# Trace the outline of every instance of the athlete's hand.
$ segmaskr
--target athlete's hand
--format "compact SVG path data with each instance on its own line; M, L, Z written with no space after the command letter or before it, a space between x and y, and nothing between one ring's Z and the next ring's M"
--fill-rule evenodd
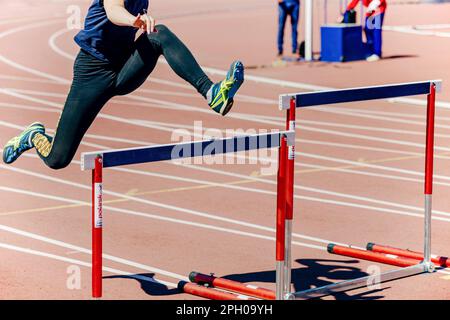
M156 31L155 30L156 21L153 17L146 13L144 14L138 14L135 21L133 25L135 27L143 30L149 34Z

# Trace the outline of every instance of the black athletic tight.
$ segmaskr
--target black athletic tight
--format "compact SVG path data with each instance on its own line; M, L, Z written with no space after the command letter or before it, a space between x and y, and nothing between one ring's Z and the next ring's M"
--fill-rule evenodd
M73 158L84 135L104 105L113 97L119 95L125 95L132 92L142 85L155 67L159 57L163 55L176 74L191 84L204 98L213 83L204 73L187 47L164 25L156 26L157 32L141 35L135 43L134 53L124 63L114 64L102 61L81 50L75 60L73 82L58 124L57 130L54 137L38 134L34 135L33 142L39 155L48 166L53 169L60 169L68 166Z

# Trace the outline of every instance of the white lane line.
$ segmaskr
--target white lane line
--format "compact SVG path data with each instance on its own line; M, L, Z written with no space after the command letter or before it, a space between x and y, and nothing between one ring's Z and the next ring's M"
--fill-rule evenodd
M217 71L220 73L223 71L219 70ZM213 72L215 71L213 70L209 70ZM295 84L297 83L292 83Z
M61 56L69 59L72 60L76 57L64 51L59 49L59 48L56 44L56 39L60 36L66 33L74 31L66 28L64 29L62 29L52 34L48 41L48 44L52 50Z
M276 195L275 192L254 188L249 188L217 183L211 181L195 179L185 178L133 169L121 168L111 168L111 170L147 176L150 176L179 181L213 186L244 191L272 195ZM302 190L310 192L329 195L349 199L386 205L421 212L423 208L403 204L365 197L330 191L328 190L303 186L298 185L294 185L295 190ZM276 185L275 181L249 176L239 174L210 168L205 168L200 166L184 165L186 168L218 174L229 176L236 178L269 184ZM346 202L338 201L330 202L331 200L320 198L305 197L294 194L294 198L299 199L329 203L332 203L337 205L358 206L350 202ZM350 171L357 174L358 173L378 177L385 177L377 173L367 173L342 169L343 172ZM437 214L450 217L450 213L433 209L433 214ZM394 176L387 176L387 178L394 178L398 180L402 180L411 181L412 179L403 178ZM24 156L32 158L39 159L38 155L32 154L24 154ZM312 165L303 165L307 167L318 168L322 169L327 167ZM370 210L384 210L384 208L370 207ZM73 160L72 165L80 165L79 161ZM417 179L413 182L424 183ZM450 186L450 184L445 185Z
M304 130L314 132L339 136L347 137L355 139L360 139L364 140L375 141L392 144L401 145L419 148L423 149L425 146L424 144L409 142L401 140L383 138L370 136L361 134L349 133L335 130L325 129L316 128L316 127L305 126L300 123L298 127L300 131ZM272 125L284 126L277 121L264 120L254 116L238 114L229 114L228 117L231 117L244 120L257 122L264 123ZM437 146L436 145L435 150L442 151L450 151L450 148Z
M281 80L263 77L247 75L246 78L247 80L254 81L258 83L262 83L275 85L283 87L287 87L305 90L319 91L324 90L332 90L333 88L302 83ZM412 101L416 103L423 103L423 100L409 98L405 98L401 98L389 99L388 102L394 102L409 103ZM213 68L209 68L203 67L205 71L211 73L211 74L226 75L227 71L217 69ZM52 42L51 47L56 47L56 37L52 37ZM436 106L438 107L442 107L442 103L438 102L437 101ZM160 59L159 61L168 64L164 59ZM11 62L16 66L19 65L11 61L7 61L6 63ZM63 83L67 81L66 79L62 79ZM43 73L38 71L42 77ZM60 48L57 52L62 51ZM71 56L72 61L74 56ZM66 52L64 56L68 55ZM48 77L52 75L47 74ZM57 32L63 32L61 30ZM17 30L13 32L18 32ZM450 104L450 103L444 103L446 104ZM35 26L31 27L34 28Z
M0 56L0 60L1 60L7 63L9 62L13 62L9 60L4 58L3 56ZM54 77L53 79L57 80L58 79ZM24 69L23 67L22 70L26 70L26 68ZM38 75L42 75L40 74L38 73Z
M157 177L192 183L212 185L213 186L252 192L274 195L276 194L273 192L259 189L242 187L229 185L224 185L210 181L177 177L173 176L131 169L121 168L112 168L112 170ZM366 197L360 197L342 193L328 191L323 189L313 188L303 186L295 185L295 189L303 190L311 192L330 195L375 203L421 211L423 210L422 208L405 205ZM211 172L218 174L226 175L246 180L251 180L256 182L260 182L268 184L276 184L274 181L236 174L232 174L225 171L212 169L206 170L199 166L189 166L186 168ZM0 125L4 125L22 130L22 126L10 124L0 121ZM298 164L301 166L307 166L315 168L328 168L326 167L312 165ZM434 213L445 215L450 215L449 213L434 210ZM245 158L258 160L259 158L235 155L238 157L245 157ZM367 173L366 175L381 177L379 173L375 174ZM265 158L264 161L274 162L276 160ZM25 156L31 156L38 159L37 155L33 155L25 154ZM387 178L396 178L397 180L402 177L390 176ZM108 147L99 145L100 150ZM73 164L79 164L79 161L72 161ZM410 179L404 178L400 180L411 181ZM412 180L413 181L421 183L423 181L417 180ZM295 195L295 198L302 199L302 197ZM351 173L359 173L357 170ZM94 139L97 136L93 135ZM346 172L346 170L342 170L341 171Z
M318 158L323 160L327 160L340 162L342 163L355 165L362 166L366 166L362 163L358 162L354 162L343 160L339 161L338 159L334 158L327 157L304 153L298 153L301 155L309 157ZM379 169L397 171L397 172L400 170L401 173L407 173L411 174L411 171L405 171L400 169L397 169L393 170L393 169L389 167L385 167L370 165L368 164L367 166ZM421 176L421 174L419 173L414 173L417 175ZM17 126L17 130L18 129L22 128L19 126ZM133 121L130 122L134 123ZM243 190L242 188L239 189ZM154 127L156 126L151 126ZM257 190L252 190L255 191Z
M312 144L332 146L362 150L376 151L409 155L422 155L422 153L406 151L395 149L381 148L355 144L336 143L334 142L314 140L296 139L296 141L303 143ZM61 105L59 105L57 110L48 108L33 106L28 106L20 104L0 103L0 107L21 109L35 111L35 110L47 112L60 113ZM132 120L141 123L156 124L165 127L170 126L173 128L184 128L193 129L193 125L171 124L163 122L140 120ZM21 93L27 93L45 96L57 95L66 97L63 95L46 93L30 90L19 90L10 88L10 90ZM283 121L279 117L261 116L254 116L257 118L279 121L278 126L282 126ZM132 103L128 101L117 100L112 99L111 103L137 105L136 101ZM148 103L144 103L145 106L151 106L164 108L166 107ZM449 156L435 155L436 158L446 159L450 159ZM136 143L140 145L148 145L151 143L141 142ZM123 139L124 143L128 139ZM249 117L251 115L244 115ZM86 135L88 138L89 134Z
M356 165L362 167L369 167L379 169L396 172L405 173L421 176L423 176L423 173L416 172L409 170L396 169L389 167L382 166L362 163L361 162L357 162L345 160L340 160L332 157L328 157L311 154L303 153L296 153L303 156L338 162L347 164ZM107 118L115 120L122 121L132 124L136 124L136 121L122 120L118 117L110 116L106 116ZM53 103L49 103L45 100L37 99L40 102L46 103L53 106L60 107L58 104ZM166 129L160 126L156 126L144 125L147 127ZM448 181L449 178L436 175L436 178L447 179ZM340 201L339 204L343 204ZM378 210L379 208L375 209ZM23 95L18 95L21 96ZM351 204L346 204L349 205Z
M248 227L266 231L275 232L275 229L233 219L213 215L198 211L181 208L174 206L156 203L156 202L143 199L120 194L115 192L105 191L104 193L118 197L162 208L182 212L191 215L203 217L215 220ZM60 183L84 189L90 190L92 187L65 180L51 177L30 171L22 169L0 165L0 168L25 174L37 177L54 182ZM412 216L422 218L422 215L387 209L379 208L378 211L385 212L394 213L407 216ZM309 197L300 197L305 200L317 201L334 204L348 205L349 204L329 200L325 200ZM359 205L352 205L350 206L366 209L373 209L374 207ZM433 219L448 222L450 219L435 216ZM295 233L294 236L312 240L311 237L306 237ZM322 239L320 242L324 242L329 243L330 241ZM117 211L117 208L113 209Z
M169 209L176 211L180 211L191 215L205 217L213 220L217 220L234 224L271 232L275 232L274 228L267 227L255 224L244 222L239 220L231 219L226 218L197 211L180 208L171 205ZM69 185L78 188L89 190L91 187L80 184L66 180L51 177L30 171L13 167L6 166L4 165L0 165L0 168L19 173L36 177L54 182ZM121 198L129 200L137 199L136 201L151 205L148 201L138 198L115 193L114 194L109 191L105 191L105 194L117 195L120 199ZM296 237L319 242L323 243L327 243L332 242L327 240L303 235L294 233L295 238ZM155 205L164 208L168 207L165 205ZM31 157L36 159L35 155L28 155ZM28 195L34 195L33 193ZM151 202L157 204L159 203Z
M0 230L22 236L28 238L64 248L78 252L88 254L92 254L92 251L83 247L75 245L26 231L0 224ZM105 259L122 264L169 277L180 280L186 280L187 277L171 272L158 268L122 258L108 254L103 253L102 257ZM53 196L46 194L32 192L21 189L7 188L9 192L28 195L47 199L51 199ZM67 198L57 197L59 201L66 203L77 204L82 204L90 207L90 203Z
M396 149L392 149L375 147L370 147L365 145L351 144L337 143L333 142L316 140L296 139L297 142L301 142L303 144L313 144L331 146L361 150L377 151L378 152L391 153L420 156L422 153L413 152ZM29 106L21 104L0 103L0 107L21 109L35 111L39 111L57 113L59 114L62 106L59 104L58 109L44 108L46 107ZM185 128L192 129L194 125L171 124L163 122L140 120L133 120L138 122L145 123L156 124L162 126L169 126L173 128ZM10 88L6 90L10 90L21 93L27 93L35 95L48 96L56 95L61 97L66 95L60 94L55 94L28 90L14 89ZM282 118L267 116L254 116L263 119L280 121L279 126L282 126ZM122 142L129 143L134 143L140 145L149 145L150 143L141 141L137 143L136 140L123 139ZM113 99L110 103L137 105L136 101L132 103L128 101L118 100ZM450 156L435 155L436 158L446 159L450 159ZM104 140L119 141L118 138L111 138L104 136ZM157 105L149 103L144 103L145 106L156 107L160 107ZM94 136L88 134L85 137ZM95 136L100 139L101 136ZM414 132L414 134L418 134L418 132ZM135 142L129 142L134 140Z
M332 130L306 126L300 124L300 129L310 131L359 139L382 142L419 148L423 149L425 144L416 143L393 139L389 139L370 136L360 134L341 132L343 131ZM149 101L163 104L164 108L189 110L201 112L206 112L210 114L210 110L205 110L189 106L153 99L130 95L130 98L142 101ZM40 103L57 108L62 108L61 104L55 103L47 100L35 98L22 94L10 89L0 89L0 92L26 100ZM230 114L229 117L248 121L262 123L279 126L283 126L280 122L261 119L256 116L245 114L234 114ZM156 126L122 118L102 113L100 113L99 117L111 120L144 127L156 129L161 129L161 126ZM442 151L450 151L450 148L437 146L436 145L435 150Z
M412 146L419 147L424 147L419 144L406 143L406 142L401 143L394 141L391 139L384 139L373 137L369 137L362 135L347 134L340 132L332 130L326 130L309 127L303 127L303 130L307 130L344 136L349 136L355 138L370 140L375 141L383 141L389 143L399 144ZM46 77L45 76L49 77L53 80L58 80L62 82L71 82L67 80L57 77L35 70L42 76ZM130 95L129 98L139 100L149 100L142 97L139 97L134 95ZM450 151L450 148L436 147L437 150ZM218 72L226 72L215 69L209 71ZM22 66L21 66L25 72L27 69L34 70L29 68ZM235 115L231 115L230 117L241 118L241 117ZM194 108L190 108L196 111L200 111L200 109ZM173 106L179 108L180 108L180 105ZM246 120L251 120L251 119L243 117ZM402 101L401 99L397 99L397 101ZM14 61L13 64L18 65ZM163 102L162 100L158 102ZM260 120L259 122L264 122ZM0 58L1 61L1 55ZM151 99L156 100L157 99Z
M424 154L422 153L406 151L394 149L383 148L375 147L371 147L364 145L352 144L348 144L333 142L317 140L295 139L302 144L309 144L318 145L331 146L341 148L346 148L360 150L377 151L375 152L389 153L400 154L414 156L424 156ZM435 158L450 159L450 156L446 156L435 154Z
M394 32L404 33L409 34L424 36L432 36L444 38L450 38L450 32L434 31L430 29L425 29L421 30L414 28L411 26L383 26L383 30Z
M64 17L60 14L55 14L52 16L46 16L48 17L41 16L37 16L39 17L33 16L25 17L22 14L20 18L16 18L6 19L0 17L0 25L12 24L20 22L30 22L34 20L41 20L48 21L48 19L55 18L59 18Z
M385 116L389 117L408 118L418 119L423 122L426 117L425 113L425 109L421 110L420 114L414 114L389 111L382 111L366 109L361 108L359 109L350 108L345 106L337 108L333 107L327 107L328 110L332 110L343 111L356 114L368 114ZM450 117L447 117L440 115L436 117L436 122L443 121L450 121ZM423 101L423 106L426 106L426 101ZM318 107L323 108L324 107ZM283 118L278 118L281 119Z
M245 226L251 228L262 229L268 231L269 228L251 223L215 215L209 214L205 212L198 211L161 203L127 195L107 190L103 193L120 198L129 200L164 209L181 212L187 214L207 218L214 220ZM423 218L423 214L419 214L397 210L352 203L305 196L298 196L299 199L336 205L370 210L373 211L385 213L390 213L394 214L419 218ZM88 186L70 181L52 177L27 170L14 167L10 167L5 165L0 165L0 168L41 178L47 180L87 190L91 190L91 186ZM434 216L433 219L441 221L450 222L450 219L438 216Z
M424 173L416 171L397 168L393 167L389 167L372 164L363 162L359 162L348 160L340 159L333 157L328 157L310 153L300 152L296 152L296 156L297 155L314 159L325 160L345 164L376 169L395 172L411 175L422 177L424 177ZM441 175L434 175L434 178L436 178L448 181L450 180L450 177Z
M10 80L27 82L42 83L47 84L51 84L62 85L61 83L51 80L44 79L38 78L27 77L8 75L0 74L0 79L5 80Z
M161 216L123 209L106 206L104 208L108 210L142 217L181 224L208 229L218 231L244 236L273 241L276 238L252 233L239 231L234 229L225 228L204 224ZM0 226L0 230L10 232L34 239L73 250L85 253L90 254L91 250L76 246L56 240L34 234L17 229L1 225ZM104 258L115 262L153 272L180 280L185 280L186 277L170 272L124 259L109 255L103 254ZM326 250L325 246L320 246L294 241L291 243L296 246L301 246L322 251ZM9 188L11 192L21 193L28 192L21 189L17 189ZM48 195L36 193L32 193L33 196L48 198ZM311 237L311 240L322 240L319 242L328 243L331 241ZM66 198L65 201L71 203L79 201ZM112 271L105 268L104 271L109 271L114 273L118 273L116 270ZM167 282L158 280L159 283L167 284ZM356 248L360 247L352 246Z
M302 119L298 122L301 129L303 124L308 124L353 129L357 129L366 131L389 132L400 134L424 136L426 132L401 129L394 129L383 127L379 127L342 124L340 123L316 121ZM424 126L425 122L418 122L399 119L392 119L392 117L382 117L367 115L363 115L344 112L346 111L340 111L330 110L331 113L334 113L382 120L391 121ZM173 129L179 128L183 126L179 124L173 124L165 122L160 122L144 120L131 119L134 121L146 124L153 128L171 132ZM65 95L56 93L10 88L1 89L6 91L40 96L61 97L65 97ZM283 118L264 116L248 115L240 114L245 117L254 117L271 120L280 121L281 125ZM436 137L450 138L450 134L435 133ZM439 127L450 129L450 126L438 125L436 126ZM318 107L317 111L327 111ZM171 127L172 130L165 128L162 128L165 126ZM118 101L111 101L114 103L123 103ZM193 126L185 126L187 128L193 128ZM141 91L146 89L140 89Z
M71 81L68 80L60 77L51 75L47 73L36 70L25 66L15 62L9 59L2 55L0 55L0 62L2 62L15 68L22 71L54 81L59 82L65 84L71 84Z
M410 26L413 28L419 30L428 30L445 29L450 29L450 24L425 24L423 25L416 25Z
M426 126L425 115L423 117L423 121L414 121L403 119L396 118L392 117L382 116L376 115L362 114L351 112L344 110L329 109L325 109L321 107L314 109L321 112L324 112L344 115L363 118L379 120L400 123L407 124L411 125ZM450 129L450 125L436 124L436 128ZM405 130L405 132L411 132L406 130ZM425 134L425 132L422 133ZM448 137L448 135L445 136Z
M48 21L47 18L45 21L24 25L6 30L7 31L0 32L0 39L2 39L6 37L14 34L17 33L31 29L48 26L60 23L64 23L67 21L64 19L56 19Z
M53 254L46 252L31 249L17 246L0 242L0 248L13 251L34 255L72 264L91 268L92 267L91 263L86 262L79 260ZM105 266L103 266L102 270L114 274L122 275L139 280L160 284L167 285L165 286L176 288L177 284L170 282L161 280L157 280L152 278L140 275L133 274L125 271Z
M185 220L175 218L171 218L160 214L152 214L131 210L112 207L107 205L102 207L109 211L151 219L196 227L210 230L223 232L242 236L275 241L274 237L228 228ZM9 192L14 192L20 194L26 194L32 196L45 198L49 195L35 192L31 193L22 189L9 188ZM326 247L295 241L293 243L294 245L325 251ZM314 240L325 244L330 242L337 243L337 242L330 241L313 237L309 237ZM272 228L258 226L262 230L273 232L276 231ZM72 203L76 200L66 198L65 202ZM163 269L162 272L166 272Z
M399 203L386 201L367 197L353 195L322 189L298 185L294 185L294 189L302 190L315 193L323 194L355 200L387 205L400 208L413 210L421 212L424 210L422 207L418 207ZM276 185L275 181L265 179L251 176L248 176L236 173L198 166L190 165L182 165L188 168L194 167L198 170L218 174L229 176L242 179L246 179L258 182L269 184ZM305 165L303 166L314 168L334 170L334 169L327 167L316 165ZM450 216L450 213L433 209L433 214L438 214L446 216ZM424 182L418 179L413 179L415 180L404 178L408 181L418 182L422 184ZM377 177L384 176L377 173L368 173L369 175ZM388 178L398 178L395 176L388 176ZM346 169L340 169L343 171L347 171ZM361 172L355 171L353 173L359 173ZM445 185L450 186L450 183ZM366 172L362 172L363 174Z
M427 101L425 100L413 98L393 98L388 101L392 103L396 103L407 104L413 106L425 106L427 105ZM448 102L436 101L436 107L444 109L450 109L450 102Z

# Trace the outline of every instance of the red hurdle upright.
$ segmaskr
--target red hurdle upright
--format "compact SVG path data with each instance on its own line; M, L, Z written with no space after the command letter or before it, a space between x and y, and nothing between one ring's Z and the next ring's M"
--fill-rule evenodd
M284 299L285 293L290 292L291 282L291 258L293 209L294 201L294 180L295 160L295 133L293 139L289 144L287 141L287 136L283 137L279 152L278 186L277 209L276 247L276 299L280 300ZM286 114L286 131L295 132L296 112L296 101L293 97L290 101L290 106Z
M102 158L99 156L95 158L95 167L92 171L92 294L93 298L102 298L102 235L103 219L102 212L103 214L102 205L103 194L102 177Z
M431 260L431 231L432 209L433 174L434 148L434 139L435 117L435 105L436 83L431 83L430 92L427 96L427 117L426 140L425 178L425 184L424 188L425 200L425 211L424 254L424 263L430 266L432 265Z
M288 148L288 152L286 174L286 207L285 220L286 218L285 227L285 254L284 277L284 282L283 299L285 294L291 291L291 280L292 258L291 254L292 242L292 227L294 203L294 188L295 166L295 140ZM286 114L286 130L295 132L296 122L296 99L292 98L290 101L290 107Z
M279 148L279 165L277 177L277 201L276 224L276 295L277 299L281 299L283 295L284 285L285 248L285 236L286 206L286 178L287 156L287 141L286 137L282 137L281 144Z

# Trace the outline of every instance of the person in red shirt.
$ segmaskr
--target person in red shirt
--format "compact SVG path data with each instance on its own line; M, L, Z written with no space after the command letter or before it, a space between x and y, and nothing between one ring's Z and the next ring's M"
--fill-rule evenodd
M387 6L386 0L361 0L363 4L367 8L364 31L366 36L369 53L366 61L376 61L380 59L382 55L382 27L385 13ZM347 12L353 10L359 4L360 0L352 0L347 7Z

